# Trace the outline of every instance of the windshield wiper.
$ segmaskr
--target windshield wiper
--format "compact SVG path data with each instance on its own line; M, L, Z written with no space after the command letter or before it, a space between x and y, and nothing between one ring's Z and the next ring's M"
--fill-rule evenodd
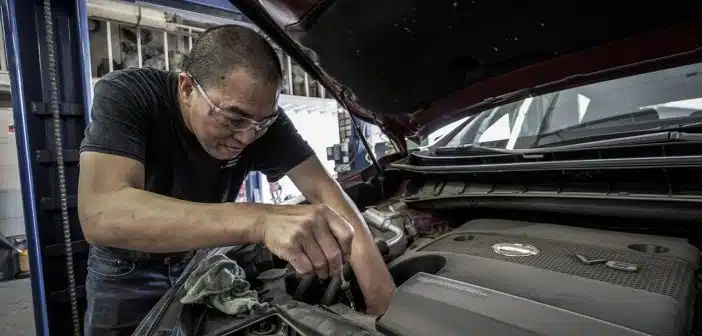
M603 134L599 134L553 142L530 148L508 150L510 149L482 146L478 144L465 144L455 147L441 147L434 149L432 154L438 156L463 155L477 156L500 155L525 155L575 149L641 144L646 144L678 142L702 142L702 121L690 123L662 126L632 131Z
M588 136L565 139L560 141L555 141L532 148L583 148L601 146L644 143L663 142L702 141L702 121L687 123L661 126L622 132L600 134L596 134Z
M702 128L702 122L698 116L688 117L683 118L676 123L673 119L663 119L645 120L655 110L651 109L647 109L631 114L632 113L603 119L595 120L555 131L541 134L538 137L539 141L538 146L535 143L532 148L552 147L570 143L577 144L594 141L638 135L647 134L654 132L683 130L688 131ZM633 119L634 122L627 122L627 119ZM636 123L636 119L641 120Z
M658 128L658 129L670 131L676 131L674 130L681 131L691 131L697 129L702 132L702 121L695 121L693 122L685 123L673 125L662 126Z
M542 151L545 149L559 149L564 150L586 148L603 147L627 145L642 144L668 143L673 142L702 142L702 134L697 133L693 133L673 131L665 131L661 132L624 136L618 136L613 138L596 140L591 141L579 142L574 144L564 145L557 143L552 143L547 145L536 147L533 149ZM573 142L571 140L566 142Z
M434 154L438 155L445 154L456 154L460 155L462 154L483 155L506 154L514 154L519 151L510 150L499 148L490 147L482 146L478 144L463 144L457 147L442 147L434 149Z
M595 128L613 126L631 125L634 123L629 123L626 121L636 121L636 119L643 119L654 114L657 119L649 121L660 121L657 116L657 110L650 108L646 109L628 113L615 115L610 117L592 120L587 122L583 122L572 126L545 133L540 134L539 137L542 138L549 136L558 136L563 133L590 128Z

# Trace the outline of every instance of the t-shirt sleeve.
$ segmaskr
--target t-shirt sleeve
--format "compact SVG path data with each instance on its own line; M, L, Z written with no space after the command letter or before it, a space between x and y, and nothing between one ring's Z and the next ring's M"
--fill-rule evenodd
M280 109L279 111L280 115L263 136L255 141L246 151L250 150L252 154L252 159L251 170L259 171L265 174L269 182L274 182L279 180L286 175L287 172L310 157L315 154L313 150L305 140L301 136L287 115Z
M123 156L137 160L143 163L145 159L147 132L148 125L145 110L137 105L138 97L134 97L131 90L118 80L112 79L108 80L103 79L95 83L93 103L91 113L91 123L87 128L80 148L80 152L89 151Z

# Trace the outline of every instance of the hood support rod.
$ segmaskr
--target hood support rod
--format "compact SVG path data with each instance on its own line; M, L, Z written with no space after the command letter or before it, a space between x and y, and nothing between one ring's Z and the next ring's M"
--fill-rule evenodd
M366 150L379 179L382 184L384 177L383 172L375 155L374 151L367 140L353 114L350 117L351 121L352 121L355 132ZM340 93L341 98L339 102L345 110L349 111L346 101L349 98L348 91L345 87Z

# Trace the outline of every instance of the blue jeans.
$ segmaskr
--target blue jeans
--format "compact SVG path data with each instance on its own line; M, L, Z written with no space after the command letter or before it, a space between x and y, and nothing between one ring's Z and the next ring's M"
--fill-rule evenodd
M95 336L131 335L133 331L156 303L175 283L187 264L188 260L183 260L173 263L166 262L162 259L139 261L119 257L102 248L91 246L88 261L88 273L86 281L87 311L85 315L84 336Z

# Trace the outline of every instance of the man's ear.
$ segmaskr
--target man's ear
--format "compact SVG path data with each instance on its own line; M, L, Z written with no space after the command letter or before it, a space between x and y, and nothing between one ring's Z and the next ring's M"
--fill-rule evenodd
M278 85L276 91L275 95L276 107L279 100L279 98L282 93L283 87L282 85Z
M183 103L189 104L192 99L192 96L195 90L195 87L192 78L185 71L179 74L179 97Z

